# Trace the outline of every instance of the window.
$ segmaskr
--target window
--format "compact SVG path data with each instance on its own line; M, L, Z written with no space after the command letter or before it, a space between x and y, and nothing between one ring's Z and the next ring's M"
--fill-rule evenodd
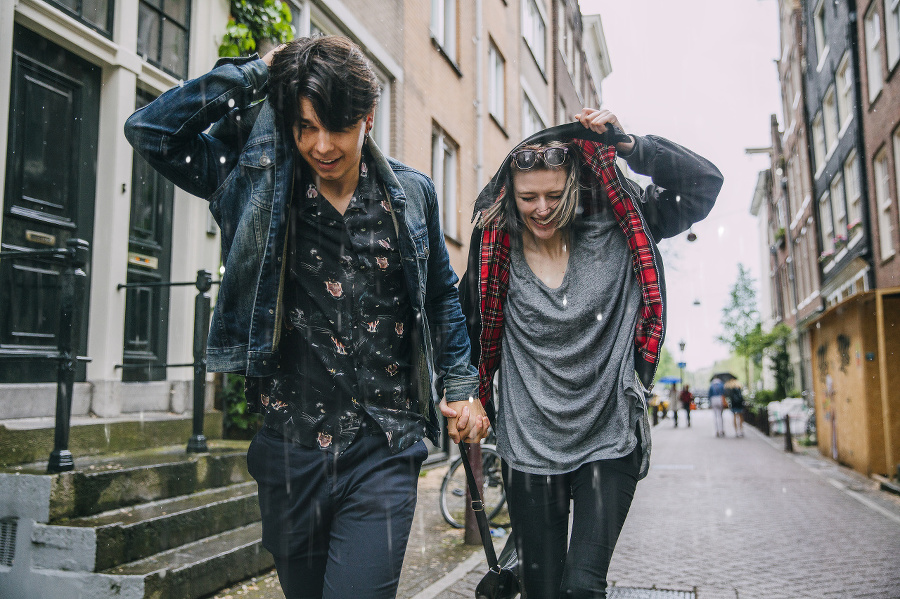
M888 66L891 70L896 64L900 58L900 0L886 0L886 31L887 53Z
M844 163L843 172L848 210L848 233L853 234L856 228L861 226L861 192L856 153L854 151L849 154Z
M852 118L853 112L853 75L848 52L844 56L837 70L837 103L839 124L842 130Z
M541 71L545 71L546 28L545 21L541 13L535 0L523 0L524 4L523 11L523 27L522 25L523 36L531 51Z
M818 113L815 117L813 123L813 137L815 168L816 173L821 172L824 168L826 152L826 146L824 129L823 125L822 114Z
M833 253L834 249L834 231L831 206L829 193L827 192L819 199L819 221L822 240L821 246L824 253Z
M139 0L137 53L149 62L178 77L186 78L188 71L188 42L190 10L190 0Z
M838 115L835 100L835 91L832 85L827 91L823 103L823 113L825 142L826 150L830 153L837 144L838 120Z
M373 128L370 134L372 138L385 155L391 155L391 93L392 89L390 81L383 77L381 73L376 70L376 74L381 92L380 97L376 106Z
M841 175L836 175L833 180L830 187L835 227L835 237L840 238L847 239L847 213L845 205L845 197L844 182Z
M545 128L545 125L534 105L527 96L523 94L522 131L523 138L527 137Z
M881 31L879 14L875 11L877 4L873 2L865 17L864 23L866 56L869 99L871 103L882 89L883 83L880 52L881 42Z
M69 14L93 28L100 31L108 36L112 35L112 23L114 2L107 0L48 0L50 4L58 7Z
M820 0L814 11L814 20L815 42L817 53L817 60L819 65L821 65L826 55L828 47L827 42L827 30L825 16L825 0Z
M894 254L892 239L891 199L889 192L889 177L888 160L886 148L882 148L874 158L874 172L875 202L877 207L881 258L883 260L888 258Z
M488 62L489 74L489 109L490 113L500 125L504 125L505 121L505 61L492 41L489 46L489 58Z
M452 61L456 62L456 39L457 35L456 30L456 0L431 0L431 35L444 52Z
M567 25L566 6L566 2L557 2L557 23L558 27L557 32L557 36L558 48L567 64L569 61L569 57L567 47L567 38L569 31Z
M459 239L458 221L457 174L457 162L458 146L439 127L434 126L432 137L432 178L434 182L438 199L439 212L443 230L446 235L453 239Z

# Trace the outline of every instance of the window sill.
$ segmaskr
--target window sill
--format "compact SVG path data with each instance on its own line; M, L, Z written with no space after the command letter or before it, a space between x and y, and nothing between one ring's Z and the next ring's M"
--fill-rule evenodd
M448 233L444 232L445 241L451 245L457 248L463 247L463 242Z
M821 73L823 67L829 54L830 46L825 46L824 50L822 54L819 58L818 63L816 67L816 72Z
M459 78L463 78L463 74L458 64L454 60L446 51L437 39L432 35L431 40L433 46L438 52L448 63L455 72Z
M886 256L881 258L881 265L883 266L893 260L896 254L893 250L889 255Z
M509 139L509 135L507 131L501 122L497 119L493 113L489 113L490 120L497 126L505 138Z

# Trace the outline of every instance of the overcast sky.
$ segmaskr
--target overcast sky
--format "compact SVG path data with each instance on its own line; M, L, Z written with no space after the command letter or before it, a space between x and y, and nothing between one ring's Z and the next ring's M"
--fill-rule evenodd
M758 172L768 167L767 155L746 156L745 148L769 146L769 116L775 112L782 121L775 59L779 51L777 0L579 0L583 14L600 14L614 72L602 82L603 104L614 112L630 133L662 135L712 160L725 176L725 184L711 215L693 228L699 239L689 244L684 235L660 244L667 259L668 324L666 346L677 362L680 357L677 341L686 341L684 356L689 370L705 367L729 355L726 347L714 340L720 332L721 313L737 276L737 263L744 263L758 282L761 275L758 224L749 212Z

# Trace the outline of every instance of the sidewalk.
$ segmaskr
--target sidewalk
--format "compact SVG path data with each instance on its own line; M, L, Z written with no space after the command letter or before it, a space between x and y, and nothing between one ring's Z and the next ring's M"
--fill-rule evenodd
M877 483L818 455L817 449L797 447L797 454L784 454L782 437L769 438L746 426L744 439L735 438L726 418L726 439L715 439L711 411L694 411L692 427L674 429L669 418L653 429L653 452L650 475L640 484L610 567L609 582L619 588L611 597L730 599L870 598L900 599L900 497L880 490ZM436 503L445 466L426 471L420 480L418 505L398 594L401 599L473 599L475 586L487 568L480 548L462 545L462 531L450 529L442 520ZM216 598L283 599L274 574L223 591ZM657 588L656 593L636 590Z

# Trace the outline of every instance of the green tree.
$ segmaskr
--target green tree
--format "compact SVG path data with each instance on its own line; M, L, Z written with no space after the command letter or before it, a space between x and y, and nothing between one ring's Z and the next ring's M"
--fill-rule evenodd
M669 376L676 377L680 377L680 371L676 362L666 347L664 346L661 353L659 363L654 381L655 385L661 378Z
M759 343L763 334L756 298L755 282L743 264L738 263L738 278L731 291L729 304L722 311L722 333L716 339L728 346L731 351L744 359L746 382L750 383L749 368L750 360L762 354L762 348Z

